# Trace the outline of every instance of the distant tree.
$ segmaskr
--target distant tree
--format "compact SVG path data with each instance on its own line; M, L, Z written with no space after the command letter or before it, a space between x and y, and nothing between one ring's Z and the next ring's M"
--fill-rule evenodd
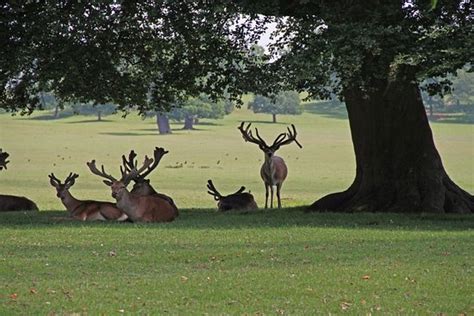
M169 114L169 118L179 121L184 121L183 129L190 130L194 128L194 124L200 119L203 118L220 119L224 117L224 115L230 113L232 103L229 101L220 101L216 102L211 100L208 96L202 95L198 97L189 99L178 107L175 107Z
M455 103L459 108L456 110L461 110L460 106L465 110L474 108L474 73L468 72L464 69L462 69L457 71L457 76L452 79L453 83L452 90L452 97Z
M94 104L89 102L89 103L84 104L78 103L72 105L72 106L74 113L84 115L93 115L97 116L97 121L101 121L103 116L113 114L117 112L117 106L113 104L109 103L105 104L100 104L94 105Z
M259 95L256 95L253 101L249 103L248 107L256 113L268 113L272 115L272 119L273 123L277 123L277 114L286 114L297 115L302 113L302 108L299 95L296 91L284 91L277 94L276 98L270 98Z

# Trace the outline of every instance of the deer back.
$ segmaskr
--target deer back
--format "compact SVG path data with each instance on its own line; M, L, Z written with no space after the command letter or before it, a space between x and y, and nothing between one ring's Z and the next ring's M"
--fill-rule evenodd
M126 213L130 220L137 222L169 222L174 220L179 214L178 209L166 200L154 195L147 196L143 196L131 193L128 193L117 200L118 206Z
M10 195L0 195L0 211L37 211L39 210L36 204L32 201L25 197L16 196Z
M231 210L247 210L258 209L257 205L252 194L244 192L245 193L240 193L228 195L221 198L218 202L218 210L223 212Z

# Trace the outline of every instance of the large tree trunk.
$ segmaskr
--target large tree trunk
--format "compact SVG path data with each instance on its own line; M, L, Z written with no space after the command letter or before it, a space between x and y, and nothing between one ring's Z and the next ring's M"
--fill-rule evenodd
M356 163L356 174L354 182L346 191L325 196L310 206L309 210L322 211L346 211L351 212L364 211L417 213L421 212L436 213L474 213L474 197L457 186L447 175L434 143L432 134L417 85L407 80L397 80L374 87L374 91L366 93L356 89L346 89L345 96L354 148Z
M157 113L156 116L156 120L158 128L159 134L170 134L172 133L169 122L169 118L167 116L160 113Z
M276 114L272 113L272 121L273 123L277 123L277 119Z

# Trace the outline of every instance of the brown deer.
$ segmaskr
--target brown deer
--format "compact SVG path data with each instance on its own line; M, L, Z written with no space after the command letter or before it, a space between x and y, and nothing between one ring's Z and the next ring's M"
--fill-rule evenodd
M61 201L66 208L71 218L86 221L92 221L99 220L103 221L108 220L112 220L123 221L127 219L127 215L118 208L115 203L90 200L78 200L68 191L74 184L76 178L80 176L74 173L70 173L63 183L52 173L48 176L50 179L50 184L57 189L57 197L61 199Z
M222 196L215 187L212 180L208 180L207 189L208 187L208 194L212 195L217 202L218 210L223 212L231 210L254 210L259 209L257 205L252 194L245 192L245 187L243 186L236 192L232 194L226 196Z
M129 192L126 187L131 182L133 178L140 174L153 163L153 159L149 158L146 155L143 165L140 169L134 168L129 172L121 168L122 176L119 181L105 172L104 166L101 166L101 171L96 167L95 160L86 163L92 173L106 179L102 182L111 187L112 195L117 201L117 206L125 212L131 221L150 222L169 222L174 220L178 215L178 210L174 207L166 200L158 196L150 195L145 196Z
M276 138L271 146L268 146L264 140L260 136L257 128L255 128L256 136L255 138L250 130L251 122L245 127L243 121L238 128L242 134L245 141L257 144L264 153L264 161L261 167L260 173L265 185L266 194L265 207L266 209L268 206L268 202L269 190L271 194L270 207L273 208L273 199L274 191L273 187L276 186L276 192L278 203L278 208L281 208L281 202L280 193L282 185L288 174L288 169L284 161L281 157L275 155L275 153L282 145L286 145L295 142L301 149L302 146L296 139L297 132L295 126L291 123L292 130L288 127L288 132L279 134Z
M155 147L154 154L154 162L141 173L136 173L136 176L132 179L134 182L133 189L129 192L136 194L145 196L148 195L152 195L157 196L168 201L177 211L177 207L174 202L172 198L162 193L157 192L150 183L150 180L146 178L158 165L163 156L169 152L163 148L159 147ZM137 168L136 153L132 149L129 154L128 159L122 154L122 162L121 173L126 172L130 173L132 170Z
M16 196L10 195L6 195L0 194L0 211L38 211L38 207L34 202L25 197ZM6 165L10 162L6 159L10 156L7 152L4 152L0 148L0 170L7 169Z

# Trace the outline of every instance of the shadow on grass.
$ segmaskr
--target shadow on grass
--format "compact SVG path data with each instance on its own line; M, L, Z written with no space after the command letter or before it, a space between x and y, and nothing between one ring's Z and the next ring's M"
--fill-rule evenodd
M313 114L317 114L326 117L330 118L343 119L347 119L348 117L347 111L344 103L337 102L333 101L321 101L317 102L306 103L304 106L305 112Z
M434 231L444 230L449 231L469 230L474 229L474 215L445 215L427 214L429 215L382 213L304 213L305 207L296 207L283 209L261 210L246 212L232 212L222 213L212 209L185 209L180 211L180 215L173 223L160 224L156 223L104 222L85 222L75 221L65 218L68 214L63 211L17 212L0 212L0 228L11 228L18 227L36 229L60 227L106 226L124 229L142 227L164 229L233 229L266 228L305 227L360 229Z
M428 115L428 120L429 118L430 123L436 123L459 124L474 124L474 112L470 112L462 113L464 112L461 112L457 113L435 113L432 115Z

